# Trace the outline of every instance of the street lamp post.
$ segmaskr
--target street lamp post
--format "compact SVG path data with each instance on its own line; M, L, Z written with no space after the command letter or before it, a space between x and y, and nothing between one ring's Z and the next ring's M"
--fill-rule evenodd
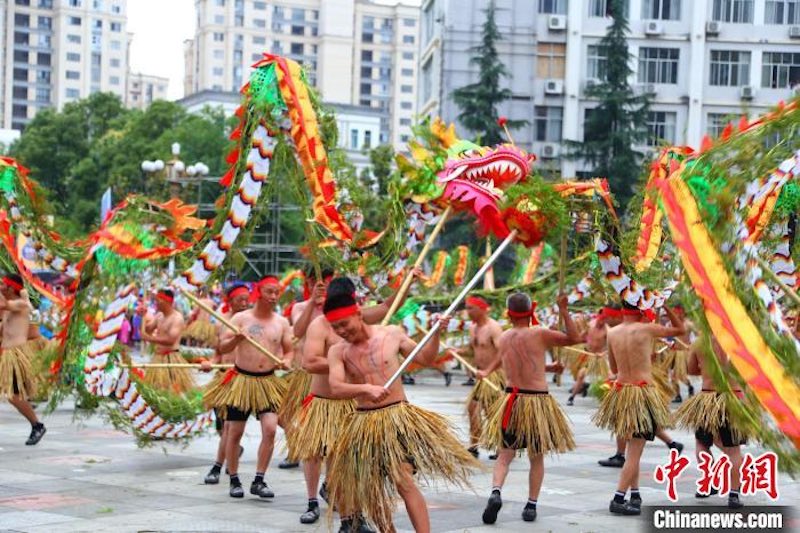
M197 162L187 167L184 162L179 159L180 151L180 144L176 142L171 145L172 159L166 162L159 159L154 161L146 160L141 163L141 167L142 171L151 176L160 176L164 178L169 185L169 194L171 198L179 198L183 185L183 179L188 178L206 176L209 172L208 166L201 162Z

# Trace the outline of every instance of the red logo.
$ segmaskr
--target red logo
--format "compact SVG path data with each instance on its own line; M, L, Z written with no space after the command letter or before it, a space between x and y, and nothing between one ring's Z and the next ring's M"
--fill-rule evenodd
M742 466L740 471L741 475L741 493L744 495L753 495L759 492L764 492L773 500L777 500L778 496L777 481L777 455L773 452L766 452L754 459L750 453L745 454Z
M655 481L659 483L667 482L667 494L669 499L674 502L678 501L675 483L678 478L690 463L689 459L679 456L679 452L675 449L671 449L669 463L666 465L659 465L655 468L654 475Z
M723 455L714 463L713 456L705 451L699 452L700 462L697 467L701 474L701 478L696 481L698 494L709 495L712 489L716 489L721 497L725 495L730 491L730 475L732 468L732 463L730 459L727 455Z

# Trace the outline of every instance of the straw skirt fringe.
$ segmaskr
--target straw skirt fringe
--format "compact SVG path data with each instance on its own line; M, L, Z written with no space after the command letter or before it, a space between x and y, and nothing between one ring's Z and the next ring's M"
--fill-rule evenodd
M184 331L182 337L185 339L191 339L199 342L207 346L213 346L216 344L218 337L218 332L216 326L209 321L203 320L194 320Z
M603 399L597 412L593 415L592 420L597 426L612 431L617 437L630 438L635 434L648 434L655 433L658 429L671 427L670 422L670 415L664 398L654 385L646 385L625 384L612 387Z
M481 467L453 433L450 425L444 417L405 402L401 402L381 408L365 411L356 411L347 416L342 430L332 452L332 464L327 476L327 481L332 505L341 511L359 510L383 533L393 532L392 515L398 495L397 485L406 479L406 464L411 463L417 474L426 480L437 477L459 486L468 486L470 470Z
M203 392L203 402L206 409L218 408L222 406L214 402L218 401L222 394L221 389L230 385L230 383L223 383L226 373L223 369L219 371L215 372L212 378L206 385Z
M289 451L289 461L295 462L322 458L333 449L343 424L348 415L355 411L355 402L351 400L342 400L314 397L307 405L301 408L295 420L295 429L287 434L287 447Z
M257 413L266 411L273 412L278 412L285 393L286 382L273 374L265 376L254 376L236 372L233 377L227 384L221 384L212 390L207 390L204 398L205 404L216 406L221 412L223 417L227 417L227 408L232 407L247 413Z
M685 401L673 415L676 426L693 431L702 430L711 434L716 440L720 435L720 430L727 425L734 440L739 441L752 436L752 432L740 423L731 415L730 402L737 401L735 397L729 393L712 391L704 391Z
M190 368L148 368L145 372L144 383L160 390L169 390L179 394L182 394L196 387ZM151 363L165 363L170 364L185 363L185 359L178 351L162 354L157 353L152 356Z
M285 394L278 414L286 431L291 432L295 427L296 417L302 406L303 401L310 392L312 375L303 369L296 369L283 378L285 385Z
M663 361L663 368L672 370L674 380L680 382L685 382L688 378L688 366L689 352L686 350L677 350L673 349L668 351Z
M505 377L503 371L499 370L494 372L482 380L477 380L467 397L467 405L474 401L478 403L484 416L489 416L492 408L497 401L502 395L502 391L505 386ZM487 381L496 385L500 390L494 390L488 385Z
M8 398L19 394L24 400L32 397L36 391L36 377L33 370L32 360L34 356L31 344L27 343L20 346L0 350L0 398Z
M507 393L495 404L491 417L487 423L481 439L484 445L489 449L507 448L520 450L527 448L529 456L551 453L562 453L575 449L575 444L573 434L568 420L557 402L549 393L537 394L518 393L511 409L511 414L506 428L502 428L511 394Z

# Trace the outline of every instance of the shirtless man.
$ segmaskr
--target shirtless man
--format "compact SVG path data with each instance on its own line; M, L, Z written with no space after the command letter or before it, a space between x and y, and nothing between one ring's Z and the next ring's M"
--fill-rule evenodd
M499 360L498 343L503 331L501 326L493 319L489 317L488 313L490 306L482 297L472 296L466 299L466 311L472 323L469 330L470 342L469 346L472 350L474 357L474 365L479 371L488 368ZM478 381L467 398L470 436L470 445L468 449L474 457L479 458L478 443L483 429L482 418L489 416L490 410L501 394L490 387L487 382L493 383L501 388L506 384L501 372L494 372L490 377ZM493 453L489 458L496 459L497 455Z
M641 496L638 488L640 459L646 442L654 439L657 431L669 425L670 418L665 399L652 383L651 361L655 339L682 335L685 331L683 322L669 309L664 307L672 326L668 326L642 321L644 314L637 308L624 304L622 324L608 330L607 336L610 368L617 376L615 385L605 397L593 419L599 426L613 431L615 435L626 439L628 455L621 472L618 487L608 509L612 514L637 515L641 513ZM624 499L629 487L631 491L630 503Z
M40 422L28 400L35 392L35 382L30 355L24 347L28 341L30 313L32 309L27 292L19 275L11 274L4 276L0 290L0 313L2 313L2 341L0 345L0 398L4 397L31 423L31 432L25 445L36 445L46 433L46 427Z
M218 484L222 466L225 461L227 444L228 428L225 424L221 406L213 406L216 415L217 427L220 437L215 463L204 479L204 484ZM227 290L225 294L225 303L221 310L222 316L227 319L231 319L235 315L249 308L249 300L250 292L244 284L234 283ZM218 323L217 328L218 343L214 355L210 361L204 360L201 364L201 369L206 372L211 371L211 364L233 364L235 358L233 352L222 352L219 348L219 341L222 335L224 326ZM225 372L221 370L209 384L208 389L213 389L224 377ZM240 456L242 450L240 447Z
M688 363L688 371L690 375L700 375L702 379L702 390L700 394L687 401L675 414L676 423L680 426L695 431L696 443L696 454L699 462L702 451L711 455L711 446L716 445L730 458L732 466L730 472L730 491L728 495L728 508L737 509L744 505L739 501L739 491L741 482L740 471L742 462L741 445L746 444L749 431L737 422L730 409L730 404L742 397L742 391L738 383L733 380L729 381L732 392L718 392L708 366L708 362L702 353L703 349L702 339L698 339L692 346ZM721 367L725 368L730 364L729 359L714 337L711 337L712 357L716 358ZM695 498L706 498L717 493L717 489L712 488L710 493L705 494L696 491ZM721 414L718 407L720 396L723 400L724 408ZM716 416L710 416L713 412Z
M595 318L590 321L585 336L585 350L605 359L606 345L606 334L607 328L618 324L621 319L621 312L613 307L605 306ZM578 375L567 402L568 407L573 405L575 396L580 393L585 397L589 386L585 381L588 370L586 365L578 371ZM607 379L609 376L603 376L602 379Z
M155 299L157 312L154 318L146 323L141 337L143 341L155 344L155 352L151 362L158 363L180 363L185 362L179 352L180 342L185 325L183 316L174 306L174 293L169 289L162 289L156 295ZM194 388L194 380L189 368L149 368L145 374L144 382L157 388L165 390L172 390L177 393L184 393Z
M507 380L505 401L497 407L486 429L487 441L499 447L498 458L494 468L492 492L482 517L484 524L494 524L502 505L501 490L517 450L527 448L530 464L528 501L522 512L523 521L534 521L537 514L536 506L544 475L544 453L562 453L574 449L575 445L568 421L555 400L549 394L545 372L557 370L561 363L546 365L546 353L556 347L569 346L580 342L580 335L567 310L567 295L559 295L557 305L567 332L558 331L539 326L531 327L533 307L530 297L522 293L514 293L507 300L508 314L513 327L501 335L498 346L499 358L476 375L482 380L502 364Z
M217 329L211 322L211 316L201 306L196 306L189 316L188 325L182 336L188 341L187 344L191 346L213 346L217 341ZM201 303L212 309L215 307L216 303L209 297L207 288L201 288L198 295Z
M325 440L334 440L345 414L356 408L351 400L336 400L332 398L328 377L328 352L332 346L342 341L323 315L314 319L308 326L303 346L302 364L304 369L312 375L309 402L304 409L308 408L308 413L304 417L305 424L312 426L317 423L314 417L320 417L319 425L331 428ZM301 443L294 452L303 463L308 495L308 509L300 518L301 523L314 523L319 517L319 504L316 497L320 478L323 459L327 458L330 463L330 450L332 442L320 443L309 442L309 436L302 430L297 433ZM362 309L362 317L366 324L378 324L386 315L396 297L396 293L382 303ZM349 278L343 277L331 280L326 293L330 297L355 294L357 288ZM344 516L342 520L342 531L354 530L352 517ZM319 494L327 501L327 488L324 482ZM371 530L362 522L359 531L365 533ZM418 279L421 272L417 271L414 279ZM337 408L323 409L337 404Z
M412 474L415 470L424 478L441 476L452 482L464 483L470 468L479 465L451 432L444 417L408 404L402 383L396 381L388 388L384 388L385 381L399 369L398 355L407 356L417 345L398 326L371 326L366 324L353 295L337 295L326 300L324 311L333 331L344 340L333 346L328 353L330 391L335 398L356 399L357 410L347 416L335 445L328 480L332 503L340 510L360 509L384 533L393 532L392 514L397 494L402 498L414 529L419 533L430 533L430 521L424 497L414 483ZM418 355L423 365L429 365L437 356L439 349L438 331Z
M262 437L258 452L255 478L250 487L250 493L263 498L271 498L275 495L263 479L273 452L277 421L277 412L285 392L285 382L273 374L278 367L274 361L243 340L245 334L282 360L282 367L289 368L293 358L292 334L289 322L274 311L280 295L280 281L269 275L254 285L255 307L236 314L231 321L240 333L227 330L221 335L219 348L222 353L233 352L235 368L230 370L225 379L230 381L229 386L222 388L216 399L224 407L226 424L228 431L226 455L230 480L230 497L243 498L244 492L238 473L239 447L249 415L253 415L260 421Z

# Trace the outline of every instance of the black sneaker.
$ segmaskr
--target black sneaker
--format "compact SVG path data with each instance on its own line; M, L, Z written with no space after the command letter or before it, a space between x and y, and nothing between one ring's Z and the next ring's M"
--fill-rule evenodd
M642 501L641 495L637 497L631 496L630 501L630 505L639 509L641 509Z
M473 457L478 458L479 458L479 450L477 446L473 446L468 448L469 453L473 455Z
M261 481L253 481L251 484L250 490L250 494L259 496L261 498L274 498L274 493L265 482Z
M278 466L281 469L291 469L299 467L300 462L291 462L288 458L284 458Z
M537 511L535 507L529 507L526 505L521 514L523 521L530 522L534 522L537 516Z
M212 468L209 472L204 479L204 484L215 485L219 483L220 479L220 471L216 468Z
M569 397L566 403L567 406L573 406L574 404L574 399L573 397Z
M704 499L714 495L718 495L718 490L714 487L710 488L709 494L703 494L698 491L695 494L695 498L700 499Z
M681 454L684 448L684 446L681 442L674 441L666 446L671 449L675 449Z
M319 519L320 515L320 510L318 504L309 503L307 511L300 516L300 522L303 524L313 524Z
M491 454L487 457L491 460L497 460L498 456L498 455L496 452Z
M620 468L624 466L625 461L625 457L619 454L615 454L615 455L607 459L598 461L598 465L606 467L615 467Z
M729 494L728 503L728 507L732 509L739 509L745 506L744 505L744 504L740 502L739 497L740 496L736 495Z
M641 514L641 509L632 505L632 504L627 501L623 501L621 504L613 500L610 502L609 511L613 514L618 514L632 516Z
M354 520L353 518L342 519L340 525L339 533L379 533L371 527L363 517L360 517Z
M496 522L498 513L502 507L502 500L499 492L492 492L482 516L482 520L484 524L493 524Z
M230 497L235 498L243 498L244 496L244 491L242 485L238 484L240 485L231 485L230 488L229 493Z
M39 442L46 432L46 427L41 423L37 423L32 427L30 435L25 444L30 446L35 445Z
M467 381L462 382L461 386L474 386L475 384L475 379L471 377L466 380Z
M328 504L330 503L328 497L329 496L326 481L324 481L321 486L319 493L320 497Z
M445 372L444 374L444 378L446 387L448 387L451 385L452 379L452 374L449 372Z

